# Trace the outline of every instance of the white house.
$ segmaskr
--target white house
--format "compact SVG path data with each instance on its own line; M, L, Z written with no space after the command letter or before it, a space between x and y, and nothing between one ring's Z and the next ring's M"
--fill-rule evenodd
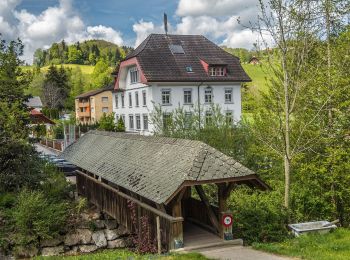
M115 85L113 108L116 118L123 117L127 132L136 132L147 135L152 134L154 128L150 120L150 115L154 109L154 104L160 105L165 116L176 108L180 106L189 114L199 107L203 117L210 116L212 104L218 104L227 117L239 122L241 115L241 83L251 81L241 66L238 58L226 52L203 36L197 35L177 35L151 34L132 52L121 63Z

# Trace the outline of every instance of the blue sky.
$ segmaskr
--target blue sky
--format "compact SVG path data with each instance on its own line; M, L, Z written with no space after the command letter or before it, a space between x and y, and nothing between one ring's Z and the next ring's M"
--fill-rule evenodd
M175 12L179 1L159 0L144 1L136 0L119 1L113 0L74 0L72 4L74 8L81 16L88 25L102 24L102 25L114 28L122 32L128 44L133 46L135 39L135 34L132 29L133 24L134 24L142 19L146 21L151 21L157 24L163 23L163 13L166 12L170 23L174 23L176 21ZM31 13L38 15L50 6L59 5L59 0L24 0L18 5L17 9L25 9Z
M255 22L258 11L258 0L151 0L147 1L135 0L118 1L114 0L0 0L0 31L6 40L21 38L25 46L24 58L28 63L32 62L33 51L38 48L47 48L54 42L64 40L70 43L92 39L104 39L120 45L127 45L135 47L151 33L164 33L163 24L163 14L165 11L168 15L170 33L181 34L202 34L217 44L232 47L243 47L250 50L258 39L257 34L239 24L236 19L240 18L246 25L251 21Z

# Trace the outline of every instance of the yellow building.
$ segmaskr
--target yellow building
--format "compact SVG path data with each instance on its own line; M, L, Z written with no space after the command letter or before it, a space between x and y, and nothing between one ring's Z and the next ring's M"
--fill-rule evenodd
M87 92L80 95L76 97L75 101L76 121L85 124L92 124L98 122L104 113L108 114L113 112L112 101L112 93L114 86L110 84L110 86L100 89Z

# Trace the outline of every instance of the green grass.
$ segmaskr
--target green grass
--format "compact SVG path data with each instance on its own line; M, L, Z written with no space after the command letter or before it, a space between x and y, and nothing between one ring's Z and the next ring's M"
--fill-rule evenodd
M309 235L304 235L297 238L289 239L283 242L279 243L259 243L253 244L254 249L262 250L273 253L283 255L294 257L299 257L303 259L312 260L342 260L346 260L350 259L350 229L340 228L335 231L331 233L322 235L317 234Z
M106 250L96 253L86 254L74 256L62 256L42 257L42 256L34 258L36 260L101 260L99 259L108 260L120 260L124 259L133 260L149 259L150 260L154 259L169 260L206 260L209 259L197 253L177 254L171 254L162 256L154 255L140 255L130 251L126 250Z
M70 64L62 64L63 67L68 68L74 68L79 67L81 70L83 74L87 74L88 75L92 74L93 70L94 70L94 66L88 65ZM25 71L26 71L30 70L34 68L34 66L22 66L21 68ZM42 67L41 70L42 72L46 72L48 70L49 66L44 66L46 67ZM62 65L55 65L59 67Z
M250 86L250 90L257 94L258 91L263 91L263 92L267 90L267 82L266 78L268 78L268 70L265 64L263 63L259 65L247 64L242 64L243 68L252 80L253 81L249 83L246 85Z

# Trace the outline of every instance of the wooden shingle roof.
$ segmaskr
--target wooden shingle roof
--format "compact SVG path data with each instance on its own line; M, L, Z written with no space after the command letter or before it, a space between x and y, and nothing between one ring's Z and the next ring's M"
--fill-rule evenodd
M199 141L150 136L145 136L97 131L90 131L65 150L61 156L68 161L82 168L107 180L157 203L168 203L170 198L185 184L204 182L214 183L218 182L239 180L242 178L257 181L256 185L268 187L253 172L232 158Z
M238 58L228 53L202 35L177 35L151 34L132 52L128 54L125 60L136 57L148 82L247 82L251 80L242 67ZM200 60L207 62L210 65L223 65L227 66L227 75L224 77L208 75ZM184 53L172 53L171 47L171 46L178 45L182 47ZM185 68L191 66L193 71L189 74Z

